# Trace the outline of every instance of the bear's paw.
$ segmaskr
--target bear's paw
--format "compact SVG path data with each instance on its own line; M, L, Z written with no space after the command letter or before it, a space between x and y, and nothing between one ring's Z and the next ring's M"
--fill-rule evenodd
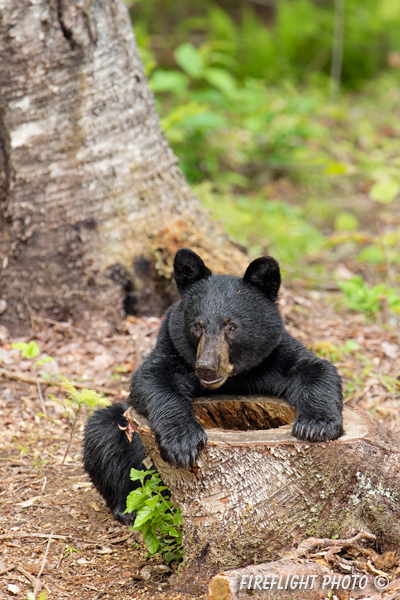
M207 441L207 437L203 428L195 421L182 424L178 427L174 427L164 432L157 431L156 435L161 457L164 461L179 468L188 469L196 463L199 453L205 446Z
M301 440L313 442L327 442L331 440L335 440L344 434L341 419L339 418L335 420L318 420L305 417L298 417L295 422L292 429L292 435Z

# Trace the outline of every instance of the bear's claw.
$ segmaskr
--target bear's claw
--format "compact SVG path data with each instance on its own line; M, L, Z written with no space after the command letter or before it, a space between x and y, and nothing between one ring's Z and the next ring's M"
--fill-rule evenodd
M334 421L318 420L306 418L297 418L292 429L292 435L298 439L313 442L326 442L337 439L344 433L341 420Z

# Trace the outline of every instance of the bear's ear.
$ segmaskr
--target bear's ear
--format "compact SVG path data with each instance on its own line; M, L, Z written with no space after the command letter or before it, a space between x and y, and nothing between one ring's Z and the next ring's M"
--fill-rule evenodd
M193 251L187 248L181 248L176 254L174 261L174 276L179 294L181 295L192 284L204 278L208 278L213 274L206 266L201 258Z
M274 301L277 299L279 289L281 282L281 278L279 264L274 258L268 256L264 257L258 258L251 262L244 275L243 280L255 286L265 294L269 298Z

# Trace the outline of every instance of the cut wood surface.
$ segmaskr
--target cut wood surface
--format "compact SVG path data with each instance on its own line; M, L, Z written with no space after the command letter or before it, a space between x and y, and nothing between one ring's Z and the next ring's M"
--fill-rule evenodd
M220 428L229 430L244 431L268 430L282 426L293 422L297 414L296 409L281 401L271 398L267 399L264 397L252 396L251 401L244 402L242 397L228 396L222 395L215 398L203 398L193 401L197 421L206 429L211 429ZM233 435L237 438L237 432Z
M319 600L327 598L333 581L339 581L338 574L323 565L311 560L297 560L296 562L288 560L281 560L258 565L253 565L240 569L230 571L216 575L210 582L208 592L208 600L247 600L251 597L257 600ZM346 580L344 575L340 576L344 585L351 589L335 589L334 593L338 600L348 600L350 593L352 598L361 599L375 597L377 590L367 576L352 576L348 574Z
M191 471L173 468L161 459L155 439L146 420L130 408L127 417L139 434L147 451L171 492L173 500L180 506L184 522L184 572L198 573L197 584L206 584L211 576L219 571L277 559L303 540L313 536L328 538L336 535L347 537L357 531L366 530L376 535L380 550L400 549L400 476L399 471L400 439L367 413L348 408L344 409L344 436L331 443L311 443L301 441L291 436L291 424L286 424L278 428L241 431L225 428L207 428L208 441L205 450L200 453L197 464ZM284 401L249 396L207 398L195 400L196 413L204 423L226 418L235 405L234 420L236 425L240 414L264 414L260 427L281 415L283 421L294 420L294 415ZM231 408L216 411L219 402Z

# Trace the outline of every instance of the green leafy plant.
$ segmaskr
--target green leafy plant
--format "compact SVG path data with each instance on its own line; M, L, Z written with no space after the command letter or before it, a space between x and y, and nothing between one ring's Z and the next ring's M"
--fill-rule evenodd
M20 452L21 454L21 458L26 455L29 454L29 449L25 446L21 444L18 442L18 438L14 436L13 440L16 446Z
M174 506L169 497L165 495L167 488L162 485L160 475L154 470L142 471L131 469L130 477L134 481L140 481L140 486L131 492L127 499L127 512L136 511L136 517L132 529L141 531L143 536L146 547L151 555L158 553L162 555L165 564L181 561L183 557L182 540L182 520L180 509Z
M210 0L175 3L171 1L146 0L132 7L135 31L151 86L155 93L163 128L190 183L197 184L211 180L216 186L229 184L233 204L238 194L265 195L265 184L278 178L303 184L283 195L292 204L306 203L308 221L325 233L330 228L340 232L354 230L364 225L361 212L349 199L360 191L367 196L380 212L394 203L400 194L399 163L397 148L400 131L397 109L400 100L398 59L400 54L398 31L400 0L383 0L377 3L372 0L347 0L345 5L342 93L335 104L327 103L327 85L331 64L334 15L334 2L320 3L309 0L283 0L276 4L273 17L267 21L248 5L230 10ZM372 263L385 262L378 248L365 248L366 259ZM239 232L246 230L246 221L235 220ZM348 93L349 89L361 90L357 95ZM311 181L316 198L310 198ZM387 69L392 54L394 65ZM355 254L360 248L355 244L352 248Z
M32 360L38 356L42 352L39 346L33 339L28 343L22 342L11 344L11 348L20 350L22 357ZM41 366L46 363L55 360L50 356L46 356L41 359L34 362L34 366L37 367ZM51 376L47 374L49 378Z
M344 345L336 346L327 340L323 340L315 342L314 347L314 351L316 355L322 358L327 358L333 362L341 361L346 356L353 354L357 355L360 348L359 344L353 339L347 339Z
M365 312L368 315L375 315L382 310L383 303L387 304L388 309L396 313L400 313L400 295L397 289L387 287L383 282L372 287L369 287L361 276L357 275L347 281L339 282L338 284L344 294L343 300L350 309L357 311Z
M62 376L60 385L66 392L66 396L65 400L61 401L54 396L50 396L51 399L62 403L66 413L66 415L71 422L70 437L62 462L64 464L71 445L75 429L79 415L83 407L86 407L90 411L99 406L104 407L110 404L109 400L102 394L100 394L94 390L85 388L80 391L77 390L71 381Z
M213 63L224 67L236 80L241 81L248 76L276 84L284 78L290 79L297 84L316 74L326 79L330 75L335 3L316 3L311 0L282 0L275 5L274 18L267 24L251 6L243 5L241 10L227 11L211 0L175 3L167 0L163 2L147 0L134 8L135 30L139 32L138 41L145 51L144 59L155 60L148 38L163 36L162 52L183 46L175 60L183 70L190 71L197 79L203 75L204 63L194 51L190 39L202 40L211 47ZM370 79L387 65L387 53L400 50L398 35L400 0L382 0L378 3L373 0L347 0L345 4L343 62L342 80L346 87L356 87L361 81Z
M69 545L65 545L63 552L63 556L65 557L69 555L71 557L73 557L73 553L81 554L80 553L82 552Z
M31 340L29 343L21 342L12 344L11 348L20 350L22 357L29 359L33 359L40 354L40 348L35 341Z
M98 406L105 407L110 404L109 400L104 395L99 393L95 390L85 388L80 391L77 390L71 381L64 377L61 377L61 387L67 392L67 397L64 403L67 408L79 410L84 406L90 410L92 410Z
M48 596L47 591L48 590L42 590L44 591L40 592L39 596L36 596L33 592L29 591L27 593L27 600L46 600Z

